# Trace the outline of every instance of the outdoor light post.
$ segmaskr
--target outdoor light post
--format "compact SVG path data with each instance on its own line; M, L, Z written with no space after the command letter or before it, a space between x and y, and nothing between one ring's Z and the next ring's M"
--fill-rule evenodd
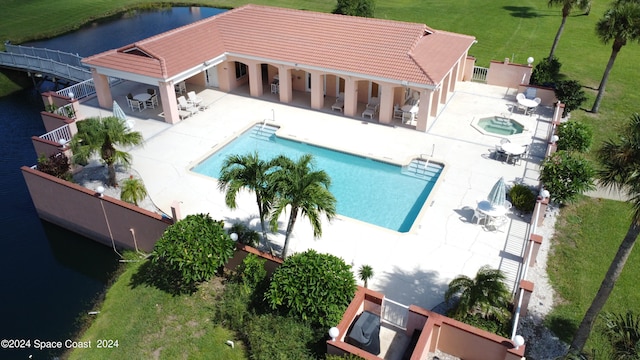
M524 345L525 341L523 337L520 335L516 335L513 341L515 346L516 351L520 346Z
M231 240L235 242L237 242L238 238L238 234L234 232L235 233L231 233L230 236Z
M328 332L329 336L330 336L332 341L335 341L339 335L340 333L338 328L336 327L331 327Z
M528 57L527 60L528 66L531 67L533 62L534 62L534 58L532 57Z
M103 186L99 186L96 188L96 192L98 192L100 198L102 198L105 191L105 188Z

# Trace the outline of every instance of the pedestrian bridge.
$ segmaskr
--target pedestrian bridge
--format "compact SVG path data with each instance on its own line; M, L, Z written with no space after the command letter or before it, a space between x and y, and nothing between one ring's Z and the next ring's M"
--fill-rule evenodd
M39 73L76 82L82 82L91 78L91 73L89 69L81 63L81 56L56 50L15 45L5 43L5 51L0 52L0 66L13 69L34 73Z

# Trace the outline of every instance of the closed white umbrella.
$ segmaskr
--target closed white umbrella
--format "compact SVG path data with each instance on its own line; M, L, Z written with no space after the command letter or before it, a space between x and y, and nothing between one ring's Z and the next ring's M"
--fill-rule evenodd
M505 206L506 196L506 185L502 176L494 185L489 194L487 198L492 207L499 207L497 206L503 207Z
M133 129L134 124L133 120L128 120L126 115L123 110L115 100L113 102L113 116L124 121L126 125L130 130Z

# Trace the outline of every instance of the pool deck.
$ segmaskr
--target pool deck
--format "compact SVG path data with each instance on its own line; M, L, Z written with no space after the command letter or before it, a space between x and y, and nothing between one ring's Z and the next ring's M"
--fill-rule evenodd
M195 164L254 124L265 121L280 127L278 134L307 142L392 162L403 163L422 155L446 165L440 180L429 197L411 232L400 233L341 216L331 222L323 221L323 237L314 240L309 222L302 218L298 219L290 244L290 254L311 249L336 255L353 265L356 271L363 263L372 266L375 273L369 284L370 288L382 292L389 298L404 304L414 304L430 310L441 303L449 281L459 274L473 276L480 267L486 264L507 271L509 279L515 281L520 268L518 264L528 227L528 219L511 213L509 223L499 231L490 231L471 221L476 202L486 197L494 183L501 177L511 186L515 181L537 186L540 163L544 154L552 109L540 108L537 115L527 116L514 112L511 117L524 124L528 131L513 141L532 143L529 157L516 166L492 159L490 152L502 137L483 134L470 125L480 117L509 114L510 104L516 103L514 89L462 82L438 118L430 121L427 133L404 128L377 124L373 122L344 117L341 113L314 111L294 106L206 89L199 93L209 108L173 126L146 115L148 111L130 114L135 117L135 130L142 132L145 139L144 146L130 149L134 169L139 172L154 203L168 214L173 201L179 201L182 216L198 213L206 213L229 224L240 221L249 223L259 229L254 195L243 191L238 198L238 208L232 211L225 206L223 193L217 190L217 180L189 171ZM82 110L87 116L110 115L110 110L97 109L95 99L82 104ZM282 232L268 236L273 248L279 250L283 244L284 236ZM374 184L363 184L375 192ZM281 228L285 227L286 217L281 219Z

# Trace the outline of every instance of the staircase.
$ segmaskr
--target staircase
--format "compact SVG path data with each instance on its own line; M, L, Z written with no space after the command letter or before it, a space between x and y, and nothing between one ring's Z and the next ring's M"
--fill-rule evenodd
M261 140L268 141L272 140L275 136L275 134L279 127L266 124L259 124L255 126L250 130L250 137Z
M441 164L431 162L427 159L413 159L408 165L403 167L402 172L403 174L419 178L427 181L431 181L436 179L442 171L443 167Z

